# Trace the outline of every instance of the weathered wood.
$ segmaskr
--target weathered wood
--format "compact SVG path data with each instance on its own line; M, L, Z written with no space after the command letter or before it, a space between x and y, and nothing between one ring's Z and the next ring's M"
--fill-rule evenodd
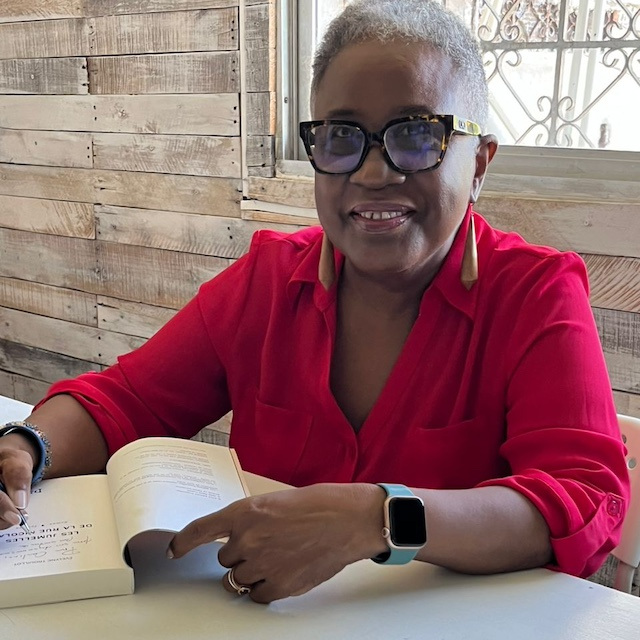
M96 133L94 137L93 147L95 167L99 169L112 169L117 170L241 178L241 147L239 138L194 136L168 136Z
M85 15L90 16L118 15L129 14L139 14L157 12L196 10L237 6L239 0L84 0L85 10Z
M4 164L0 164L0 194L7 195L79 202L93 202L96 196L93 184L96 175L92 170L77 168L58 168Z
M640 393L640 314L597 308L593 308L594 313L613 388L620 391L635 393Z
M106 206L96 207L97 236L100 240L116 243L133 245L235 259L239 258L248 250L251 238L256 231L266 228L288 232L296 229L290 225L269 225L232 218L171 212Z
M98 320L96 308L96 295L52 286L26 280L20 280L13 278L0 277L0 306L19 310L60 319L90 326L98 326Z
M627 415L640 418L640 394L634 394L617 391L613 392L617 412L620 414Z
M10 95L0 96L0 122L5 128L57 131L83 131L94 132L214 135L239 136L239 99L237 94L179 94L175 95L67 96L14 96Z
M88 371L99 371L101 365L94 363L9 341L0 339L0 369L13 373L51 383L61 379L75 377Z
M230 438L229 434L223 432L211 427L205 427L191 439L220 446L224 446L228 447Z
M112 364L118 356L124 354L141 345L144 341L139 338L102 330L98 328L88 327L55 319L4 308L0 308L0 339L6 340L100 364Z
M588 268L591 291L591 304L596 307L640 313L640 260L610 256L586 255L582 256Z
M475 209L487 218L489 222L498 228L506 230L515 230L530 242L552 246L561 250L572 250L586 253L640 257L640 204L604 204L579 202L546 201L518 198L484 196L479 199Z
M150 338L175 315L176 310L172 309L116 299L98 295L98 323L100 328L110 331L146 338Z
M314 184L313 179L301 177L297 178L276 178L270 179L252 178L249 182L249 197L256 200L310 209L315 209Z
M247 136L247 165L250 167L273 167L275 164L275 138L272 136Z
M2 0L0 7L0 22L29 21L78 17L83 17L84 0Z
M295 230L293 225L298 225L301 227L318 224L317 218L297 216L294 215L254 210L242 210L242 219L267 223L280 224L291 226L291 230Z
M130 207L149 208L234 217L240 217L239 204L241 197L241 186L238 180L207 177L113 171L98 171L95 176L98 193L95 201L101 204Z
M277 70L276 33L276 26L275 5L272 3L249 6L245 7L244 32L245 63L246 81L246 92L275 92Z
M153 53L232 50L238 49L238 8L229 8L195 11L184 11L161 13L146 13L92 18L88 20L92 32L91 47L91 55L123 55Z
M269 166L248 166L247 171L249 177L254 177L271 178L275 177L276 173L276 168L273 164Z
M91 134L48 131L16 130L0 128L0 162L8 163L51 166L92 168L93 164Z
M0 394L29 404L34 405L44 397L50 385L49 383L2 371L0 371Z
M102 281L102 295L136 302L140 302L177 309L185 305L195 294L202 283L209 280L229 265L231 261L227 259L97 241L98 258Z
M95 230L93 208L92 204L5 196L0 195L0 226L20 230L72 237L87 238L95 238Z
M246 57L246 90L250 92L274 92L276 80L276 49L247 49L245 53Z
M89 202L122 206L160 209L240 217L239 204L241 197L241 184L238 180L209 177L68 168L56 168L0 164L0 194L77 202Z
M237 52L225 52L223 53L187 53L107 57L93 57L89 59L89 80L92 94L155 94L178 93L237 93L239 89L239 65Z
M16 23L0 24L0 59L41 58L52 58L86 56L90 55L89 36L88 26L84 20L80 19L53 20L22 22Z
M87 63L85 58L48 58L50 59L0 60L0 94L88 94L88 82Z
M600 203L638 203L638 187L637 182L626 180L613 180L578 178L570 178L551 176L510 175L489 173L486 178L483 190L484 196L503 197L511 196L538 200Z
M92 293L99 293L99 281L96 263L96 249L94 240L62 237L0 228L0 247L2 247L2 260L0 260L0 276L30 281Z
M275 135L276 121L276 94L267 92L259 92L257 93L248 93L246 97L247 101L246 113L244 117L244 125L248 136L263 135Z

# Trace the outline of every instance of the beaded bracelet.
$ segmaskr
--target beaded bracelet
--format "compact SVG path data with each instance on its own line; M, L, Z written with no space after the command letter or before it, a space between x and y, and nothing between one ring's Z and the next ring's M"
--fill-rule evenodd
M37 426L25 421L15 421L6 424L0 428L0 437L7 435L11 433L15 433L23 436L33 444L38 453L38 459L33 468L32 486L36 485L43 479L51 465L51 446L47 437Z

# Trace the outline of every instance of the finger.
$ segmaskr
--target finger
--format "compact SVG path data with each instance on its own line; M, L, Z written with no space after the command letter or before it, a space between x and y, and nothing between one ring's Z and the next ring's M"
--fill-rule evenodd
M218 561L223 567L230 568L237 566L246 559L240 549L240 545L237 540L231 538L230 540L221 546L218 552Z
M15 505L9 497L4 491L0 491L0 530L19 525L21 523L21 519Z
M278 587L266 581L263 581L253 586L249 596L254 602L262 604L268 604L276 600L283 599L290 596L289 590L281 586Z
M231 535L232 529L232 514L228 507L220 511L198 519L193 521L178 533L174 537L170 543L167 553L170 558L180 558L190 551L197 547Z
M27 509L32 478L32 460L28 453L21 451L4 451L2 457L1 464L2 474L2 489L10 498L14 506L22 510Z

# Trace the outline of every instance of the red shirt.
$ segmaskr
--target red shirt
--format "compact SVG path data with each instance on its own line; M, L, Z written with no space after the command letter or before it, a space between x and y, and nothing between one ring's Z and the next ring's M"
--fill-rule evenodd
M255 235L249 253L200 289L198 295L143 347L118 359L118 363L103 373L91 373L54 385L49 394L70 393L82 403L101 427L111 452L135 438L156 435L190 437L233 408L231 441L245 470L295 485L323 482L393 482L421 488L468 488L480 485L502 485L520 491L540 510L550 529L557 568L583 576L596 570L617 541L628 494L628 479L610 386L589 300L585 266L578 256L528 244L517 235L495 231L476 213L480 279L468 292L460 282L460 268L468 222L467 216L440 271L423 295L420 313L383 391L360 431L356 434L336 403L328 382L336 325L336 284L326 291L317 279L322 232L316 227L289 235L264 230ZM336 251L336 269L344 260Z

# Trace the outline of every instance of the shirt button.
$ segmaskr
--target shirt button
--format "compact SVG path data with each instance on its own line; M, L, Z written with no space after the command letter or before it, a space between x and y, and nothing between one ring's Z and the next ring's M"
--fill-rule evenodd
M621 512L621 502L617 498L609 497L608 502L607 511L609 515L614 516L619 516Z

